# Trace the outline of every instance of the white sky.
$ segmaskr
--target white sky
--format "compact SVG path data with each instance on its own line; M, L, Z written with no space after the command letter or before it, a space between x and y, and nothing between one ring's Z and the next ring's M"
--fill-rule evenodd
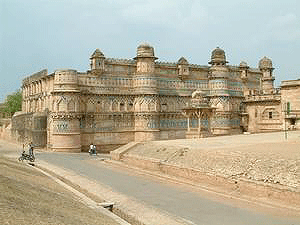
M300 44L300 0L294 0L226 0L206 0L200 1L192 0L87 0L0 0L0 102L4 100L5 96L19 88L22 78L47 67L50 73L59 68L71 68L83 71L89 70L89 57L96 48L100 48L106 57L125 58L133 58L136 53L136 47L142 42L147 42L154 46L156 55L160 61L176 61L182 56L186 57L190 63L206 65L210 58L211 51L218 46L225 50L227 59L230 64L239 64L242 59L252 67L256 67L260 58L267 56L271 58L275 67L276 85L279 86L281 80L294 79L300 78L300 66L299 62Z

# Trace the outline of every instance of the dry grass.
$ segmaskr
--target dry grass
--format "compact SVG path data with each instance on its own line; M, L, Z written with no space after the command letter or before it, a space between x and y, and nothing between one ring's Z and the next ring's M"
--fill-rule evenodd
M117 223L96 211L89 208L72 197L72 194L60 186L51 179L38 172L33 168L28 167L25 163L21 163L4 158L0 156L0 218L1 224L18 225L22 225L37 224L41 225L48 224L58 225L69 224L75 225L92 224L106 224L112 225Z

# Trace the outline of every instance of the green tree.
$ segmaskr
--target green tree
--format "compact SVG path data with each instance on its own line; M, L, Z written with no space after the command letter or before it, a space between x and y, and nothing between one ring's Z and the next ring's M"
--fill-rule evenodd
M7 96L5 100L3 109L2 110L6 113L7 113L12 117L15 112L23 110L22 109L22 92L20 90L16 90L18 91L11 93L13 94L7 95Z

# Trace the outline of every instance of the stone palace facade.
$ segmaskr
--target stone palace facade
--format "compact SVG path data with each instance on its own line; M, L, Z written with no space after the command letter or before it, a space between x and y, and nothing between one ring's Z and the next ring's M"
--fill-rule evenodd
M50 74L45 69L24 79L22 84L23 98L22 112L16 113L12 121L14 135L23 141L31 141L49 150L77 152L86 151L90 143L96 144L98 151L108 151L133 141L159 140L185 138L188 126L187 119L183 113L183 109L189 106L192 93L197 90L205 94L206 100L215 110L210 122L211 131L213 135L225 135L238 134L245 131L254 132L260 132L282 130L285 120L283 103L291 102L288 95L296 95L293 91L289 91L290 87L296 88L293 81L283 82L282 90L275 90L273 86L274 78L272 74L273 69L271 60L265 57L259 61L259 68L251 68L243 61L238 66L228 65L224 51L219 48L213 49L209 65L200 65L190 64L183 56L176 63L162 62L157 61L153 47L147 44L141 44L137 49L137 55L132 59L119 59L107 58L98 48L91 56L90 70L82 73L72 69L62 69ZM297 124L297 114L291 114L287 118L290 124ZM195 117L189 120L189 128L198 127L198 121ZM200 123L204 128L209 122L203 118Z

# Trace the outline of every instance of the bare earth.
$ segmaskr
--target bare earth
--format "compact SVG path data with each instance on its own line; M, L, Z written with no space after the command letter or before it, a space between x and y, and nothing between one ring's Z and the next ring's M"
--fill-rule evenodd
M300 131L295 132L289 132L287 141L284 140L284 133L278 133L230 136L222 137L215 137L203 139L191 139L164 141L155 141L142 144L130 150L126 155L136 156L159 160L168 163L190 168L195 168L208 174L217 175L227 178L240 178L272 184L276 184L294 191L300 192Z
M2 225L26 225L37 224L41 225L48 224L59 225L68 224L76 225L89 224L106 224L112 225L117 224L116 222L94 210L89 208L75 199L73 195L51 179L25 164L5 158L0 155L0 220Z

